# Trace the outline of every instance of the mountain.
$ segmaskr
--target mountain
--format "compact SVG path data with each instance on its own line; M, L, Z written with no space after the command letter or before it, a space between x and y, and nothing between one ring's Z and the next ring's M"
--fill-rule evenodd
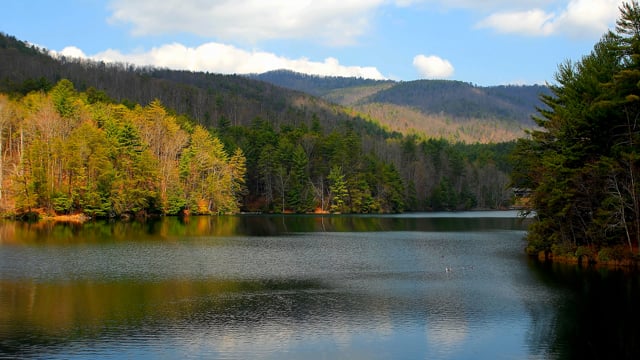
M371 119L392 130L407 133L422 133L434 137L441 137L469 142L482 142L511 140L522 136L524 129L532 128L534 124L531 118L543 104L540 100L540 96L550 94L548 87L540 85L520 86L515 85L482 87L459 81L437 80L420 80L405 82L356 78L326 77L307 75L284 70L278 70L249 77L284 87L312 94L340 105L347 106Z
M470 118L513 120L525 124L529 124L530 116L535 113L536 106L542 106L538 96L545 91L546 87L536 86L521 86L479 87L459 81L433 80L417 80L419 81L403 82L399 83L395 86L380 91L359 102L359 104L374 103L386 103L415 108L426 114L445 114L457 119L472 119Z

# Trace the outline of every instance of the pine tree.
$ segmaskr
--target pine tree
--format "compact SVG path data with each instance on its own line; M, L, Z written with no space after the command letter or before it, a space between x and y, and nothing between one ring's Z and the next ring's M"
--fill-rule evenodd
M347 210L347 202L349 194L346 183L344 174L341 168L334 166L331 170L327 178L329 182L330 202L330 212L335 213L339 213L343 212Z

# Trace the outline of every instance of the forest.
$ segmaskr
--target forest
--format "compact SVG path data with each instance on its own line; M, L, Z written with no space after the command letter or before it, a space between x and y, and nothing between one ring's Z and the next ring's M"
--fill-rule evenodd
M607 32L588 54L579 61L561 64L556 75L556 85L551 87L552 95L543 98L549 109L540 112L536 118L541 130L531 131L531 137L519 140L514 155L514 170L511 177L513 186L531 190L531 208L535 211L537 221L532 225L528 234L528 251L533 254L593 262L622 261L637 258L640 245L640 152L640 6L635 0L622 6L615 30Z
M503 208L512 205L513 193L507 186L511 165L507 158L516 143L466 144L416 134L405 135L387 130L374 120L348 109L308 95L243 77L167 70L50 57L44 50L32 47L9 36L3 36L0 42L0 88L5 95L0 95L1 208L4 214L17 215L36 212L56 214L83 213L93 217L106 217L157 214L215 214L245 212L305 213L310 212L359 213Z
M239 211L239 196L245 189L245 157L239 149L230 155L225 151L221 142L201 126L191 126L168 114L159 102L153 102L145 107L137 106L130 109L123 105L103 101L106 97L102 92L77 93L69 80L62 80L48 92L32 92L16 101L4 95L0 97L0 128L2 135L2 179L0 190L0 198L3 211L10 214L28 215L40 212L57 214L82 213L92 217L107 217L137 215L152 213L175 214L185 210L200 214L230 213Z

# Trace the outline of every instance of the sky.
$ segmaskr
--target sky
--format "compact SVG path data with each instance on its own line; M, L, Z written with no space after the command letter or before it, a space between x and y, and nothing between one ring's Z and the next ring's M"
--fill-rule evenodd
M398 80L437 79L458 80L482 86L514 84L521 85L553 83L558 66L567 61L578 61L590 52L604 33L614 28L622 0L288 0L3 0L0 15L0 31L48 50L56 55L196 71L229 74L261 73L280 68L309 74Z

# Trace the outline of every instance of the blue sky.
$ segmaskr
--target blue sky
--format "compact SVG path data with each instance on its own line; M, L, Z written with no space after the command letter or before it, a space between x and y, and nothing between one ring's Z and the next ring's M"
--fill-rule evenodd
M459 80L484 86L507 84L529 84L551 82L559 64L567 60L578 60L589 52L605 32L614 27L621 0L323 0L32 0L4 0L0 17L0 31L66 56L71 56L218 73L258 73L281 68L312 74L384 78L408 81L418 79L444 79Z

